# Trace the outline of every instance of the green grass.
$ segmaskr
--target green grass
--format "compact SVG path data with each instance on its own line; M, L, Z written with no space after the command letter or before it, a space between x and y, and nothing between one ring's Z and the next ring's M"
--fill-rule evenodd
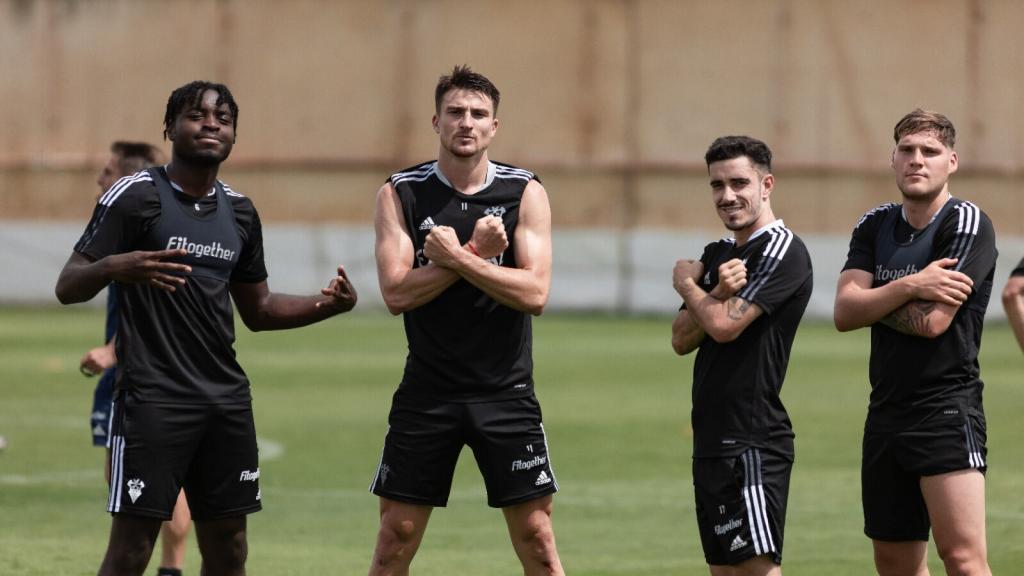
M689 384L692 358L677 358L669 349L669 319L548 315L535 321L536 378L555 468L562 489L555 499L555 524L561 556L569 574L588 576L706 574L695 526L690 478ZM257 427L266 454L274 442L283 452L262 462L263 511L250 517L250 574L365 574L377 526L377 500L366 492L379 457L390 399L400 376L405 353L401 319L381 315L354 314L298 331L257 334L240 331L237 351L253 382ZM0 575L94 574L104 551L108 530L100 451L89 446L88 415L94 381L78 375L77 359L100 338L103 322L99 311L73 307L64 309L0 309L0 432L11 444L0 456ZM807 324L798 334L784 395L798 435L785 548L786 575L860 575L872 573L870 542L862 535L859 499L859 446L867 399L867 331L839 335L827 325ZM989 424L988 528L991 565L995 573L1017 573L1024 564L1024 449L1023 387L1019 379L1024 360L1005 325L988 326L982 356ZM482 484L471 457L463 455L448 509L436 511L413 569L415 574L513 575L520 573L498 511L486 507ZM186 574L198 575L198 555L192 540L187 557ZM932 551L932 573L943 573Z

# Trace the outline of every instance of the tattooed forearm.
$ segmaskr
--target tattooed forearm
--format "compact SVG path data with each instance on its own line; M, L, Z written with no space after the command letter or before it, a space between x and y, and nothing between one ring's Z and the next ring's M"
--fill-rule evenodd
M936 303L929 301L913 301L902 306L883 319L882 323L904 334L920 336L927 336L929 323L929 314L936 308Z
M733 320L740 320L751 305L750 302L744 299L736 297L732 297L726 302L728 317Z

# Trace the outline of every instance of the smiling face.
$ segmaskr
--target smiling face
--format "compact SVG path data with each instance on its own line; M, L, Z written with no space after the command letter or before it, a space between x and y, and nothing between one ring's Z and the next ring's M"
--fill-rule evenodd
M748 235L769 222L774 218L770 209L769 199L774 183L774 178L770 173L762 175L748 157L742 156L735 158L713 162L708 167L713 200L720 218L727 229L737 233L737 237Z
M228 103L216 104L221 95L215 90L207 89L196 103L183 109L176 118L173 126L166 134L173 144L173 155L186 163L207 166L218 165L229 157L235 138L235 121Z
M946 146L934 131L923 131L901 136L892 155L892 166L895 173L897 185L906 200L932 200L946 189L950 175L956 172L958 165L957 153Z
M439 134L442 151L459 158L470 158L485 153L498 128L498 120L494 116L494 105L489 97L477 91L455 88L446 93L441 102L438 114L434 116L432 121L435 131Z

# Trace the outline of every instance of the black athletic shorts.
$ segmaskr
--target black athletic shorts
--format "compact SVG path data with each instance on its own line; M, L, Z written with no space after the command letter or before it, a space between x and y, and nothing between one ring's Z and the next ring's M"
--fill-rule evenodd
M180 490L184 488L192 517L197 520L209 520L248 514L261 509L260 475L253 415L251 403L202 405L137 403L120 392L115 399L111 441L111 483L107 511L170 520Z
M443 506L447 503L458 457L464 445L470 445L485 482L490 507L500 508L532 500L556 492L557 484L550 462L539 403L534 396L494 402L459 403L436 400L399 391L395 393L388 421L389 426L380 463L370 488L371 493L393 500L420 505Z
M916 430L894 433L881 433L865 432L862 456L862 500L865 523L865 534L872 539L884 541L927 541L930 529L930 521L920 486L920 478L968 469L977 469L983 472L987 469L986 427L983 413L979 410L962 407L950 407Z
M693 477L695 492L697 522L706 561L710 565L735 565L757 556L768 555L775 564L782 563L783 536L792 461L770 452L750 447L737 457L723 458L699 458L693 460Z

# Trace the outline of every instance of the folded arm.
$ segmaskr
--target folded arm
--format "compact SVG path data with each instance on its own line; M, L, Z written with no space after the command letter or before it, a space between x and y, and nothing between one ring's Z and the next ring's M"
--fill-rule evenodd
M689 320L694 323L708 336L720 343L730 342L739 337L742 333L763 311L759 306L735 295L747 282L745 265L737 258L719 265L719 282L710 293L704 291L696 282L703 272L703 266L699 261L681 260L677 262L673 280L674 286L686 304Z
M948 270L956 261L951 259L942 259L934 262L920 272L908 275L879 287L872 287L873 275L868 271L853 269L842 271L838 282L834 312L834 320L838 330L847 331L868 326L880 322L902 333L929 338L937 337L948 329L959 307L971 293L973 283L969 277L959 272Z
M414 244L408 233L397 194L391 184L387 183L378 191L375 214L375 253L379 284L385 304L392 314L399 314L416 308L431 301L459 279L458 274L450 270L431 264L414 268Z
M500 266L485 258L485 252L478 255L459 245L453 229L441 227L432 231L425 245L425 254L434 264L447 269L464 278L498 302L514 309L536 315L541 314L548 299L551 274L551 222L550 209L546 192L539 182L532 180L528 184L521 199L518 224L515 231L515 248L516 268Z

